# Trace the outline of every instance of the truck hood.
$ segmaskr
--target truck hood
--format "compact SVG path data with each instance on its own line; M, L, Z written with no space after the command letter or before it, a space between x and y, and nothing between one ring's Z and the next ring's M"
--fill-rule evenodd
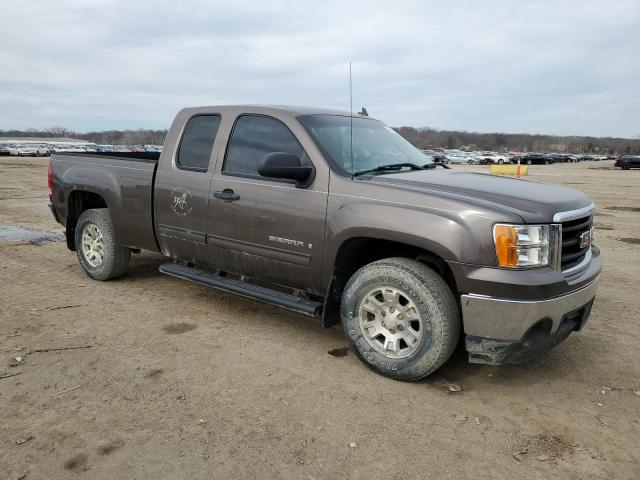
M583 208L591 204L590 199L583 193L577 190L540 182L469 172L445 170L423 170L394 173L369 177L365 181L400 189L422 192L426 194L457 198L471 203L505 211L519 215L525 223L550 223L555 213Z

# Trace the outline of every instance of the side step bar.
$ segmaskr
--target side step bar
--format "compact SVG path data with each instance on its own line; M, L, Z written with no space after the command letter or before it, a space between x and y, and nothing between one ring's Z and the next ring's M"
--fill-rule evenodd
M175 277L184 279L230 292L278 306L300 313L311 316L320 316L322 308L322 303L305 299L289 294L210 273L198 269L167 262L159 267L159 272Z

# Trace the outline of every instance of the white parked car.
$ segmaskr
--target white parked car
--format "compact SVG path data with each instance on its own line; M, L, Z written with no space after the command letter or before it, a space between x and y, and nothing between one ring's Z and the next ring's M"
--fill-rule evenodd
M502 164L509 163L509 159L507 155L496 152L487 151L489 152L483 152L479 155L484 161L485 163L494 164Z
M10 156L19 156L19 148L15 145L7 145L7 150Z
M34 145L23 145L19 144L11 146L9 151L10 155L25 156L38 156L39 148Z
M57 145L53 146L53 152L56 153L86 153L85 150L78 146L70 145Z
M49 147L48 149L46 145L33 145L36 149L36 156L49 156L50 152Z
M450 150L445 153L445 156L451 164L476 164L481 163L479 158L472 152L463 151L457 150Z

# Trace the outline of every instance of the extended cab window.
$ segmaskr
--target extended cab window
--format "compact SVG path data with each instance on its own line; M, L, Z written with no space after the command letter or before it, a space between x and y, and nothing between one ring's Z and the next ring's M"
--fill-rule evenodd
M258 169L260 160L268 153L281 152L293 154L302 160L305 154L304 150L292 132L280 121L270 117L247 115L242 115L237 120L229 144L222 172L250 176L260 176Z
M218 115L198 115L189 119L185 128L176 159L176 164L179 169L202 172L207 171L213 145L222 118Z

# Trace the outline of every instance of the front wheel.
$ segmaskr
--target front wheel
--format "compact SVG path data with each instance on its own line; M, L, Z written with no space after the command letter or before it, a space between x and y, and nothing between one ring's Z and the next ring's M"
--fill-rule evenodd
M399 380L414 381L426 377L440 367L451 355L455 349L460 335L460 318L454 294L440 275L426 266L416 261L403 258L390 258L371 263L357 271L348 282L342 295L341 316L345 335L355 353L365 365L382 375Z
M75 245L79 263L87 274L95 280L106 280L122 276L127 270L131 254L131 250L117 243L111 218L108 209L93 209L82 212L75 228Z

